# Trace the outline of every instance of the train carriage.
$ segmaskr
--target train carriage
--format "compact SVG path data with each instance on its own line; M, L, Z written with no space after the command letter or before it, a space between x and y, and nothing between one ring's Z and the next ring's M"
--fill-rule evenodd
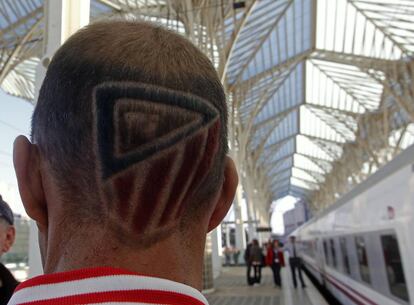
M332 292L341 303L346 304L390 305L405 304L414 304L414 264L410 264L414 255L414 146L411 146L365 181L344 196L335 204L320 215L298 229L293 233L302 245L302 255L305 267L319 282Z

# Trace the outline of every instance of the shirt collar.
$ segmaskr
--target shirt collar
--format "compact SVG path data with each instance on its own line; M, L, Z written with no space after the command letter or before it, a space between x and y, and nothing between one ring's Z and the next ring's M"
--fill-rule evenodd
M197 290L184 284L165 279L138 274L127 270L109 267L100 267L98 268L90 268L39 276L28 280L20 284L17 288L9 304L22 304L36 302L36 304L51 304L49 300L54 300L58 304L87 304L103 302L122 302L154 304L164 304L173 305L177 304L194 305L209 305L204 296Z

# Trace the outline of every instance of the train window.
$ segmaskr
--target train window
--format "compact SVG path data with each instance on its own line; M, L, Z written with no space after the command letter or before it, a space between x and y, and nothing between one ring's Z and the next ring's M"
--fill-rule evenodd
M327 241L325 240L324 239L323 244L325 258L325 262L328 264L329 264L328 259L328 250Z
M397 238L395 234L381 235L381 241L384 258L386 266L387 275L391 293L395 296L399 298L408 302L409 301L408 294L407 286L404 274L398 242Z
M349 257L346 244L346 239L345 237L341 237L339 240L340 246L340 250L342 254L343 264L344 268L344 272L349 275L351 274L350 266Z
M301 249L303 253L300 254L303 254L308 255L308 252L307 241L303 241L299 244L301 245L300 249Z
M358 259L358 261L360 268L360 272L361 278L364 282L369 283L371 283L370 272L368 262L368 258L364 237L360 236L356 236L358 237L355 237L355 241Z
M335 269L337 266L337 262L336 255L335 244L333 239L330 239L331 256L332 258L332 265Z

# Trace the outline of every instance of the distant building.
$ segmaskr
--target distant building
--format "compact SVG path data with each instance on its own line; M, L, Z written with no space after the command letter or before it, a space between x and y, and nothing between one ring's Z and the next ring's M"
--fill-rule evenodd
M304 201L299 201L295 203L295 207L293 209L286 211L283 215L285 235L286 236L293 232L296 228L300 227L303 224L309 219L307 210L306 205Z
M15 242L13 246L9 252L3 255L2 260L5 263L14 263L18 264L21 263L28 264L29 235L29 220L15 214L14 219L14 223L16 230L16 237Z

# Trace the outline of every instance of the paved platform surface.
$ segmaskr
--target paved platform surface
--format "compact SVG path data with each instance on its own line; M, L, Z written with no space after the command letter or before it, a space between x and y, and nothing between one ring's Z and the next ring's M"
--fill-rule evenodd
M276 288L273 283L272 274L270 267L263 268L262 275L262 282L260 286L248 286L246 282L246 267L224 267L221 275L215 282L215 291L206 295L210 305L301 305L321 305L326 304L306 277L305 282L308 287L304 289L300 288L294 289L291 280L290 270L283 268L281 273L282 279L283 289Z

